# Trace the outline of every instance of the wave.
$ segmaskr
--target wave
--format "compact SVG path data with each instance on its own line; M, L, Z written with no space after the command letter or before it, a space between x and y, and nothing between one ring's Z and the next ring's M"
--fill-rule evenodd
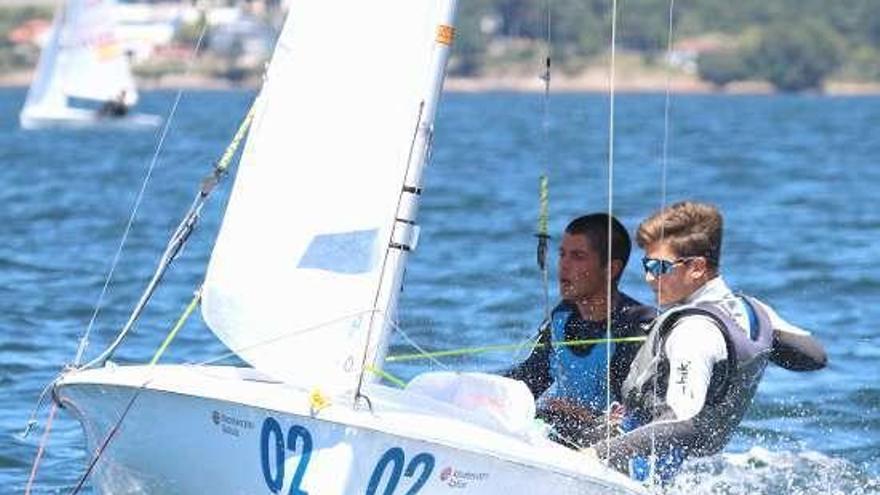
M817 494L830 495L857 495L880 494L880 479L852 462L810 450L797 452L789 451L774 452L762 447L753 447L748 451L740 453L725 453L720 455L688 462L682 472L667 493L684 495L719 494L760 494L773 495L782 494L805 495Z

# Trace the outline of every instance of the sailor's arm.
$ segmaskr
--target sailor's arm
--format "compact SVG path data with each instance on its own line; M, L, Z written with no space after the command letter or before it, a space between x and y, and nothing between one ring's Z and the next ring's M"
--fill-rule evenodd
M768 315L773 331L773 344L770 359L773 363L783 368L793 371L811 371L824 368L827 364L827 355L822 345L807 331L791 324L778 315L774 310L765 304L758 302Z
M544 321L535 340L536 344L526 360L502 372L503 376L524 382L536 398L549 388L553 381L550 375L549 363L550 353L550 333L549 326Z
M648 456L653 450L664 451L672 447L691 448L700 444L701 434L693 419L704 407L715 364L727 358L726 344L720 331L709 318L696 315L684 318L672 329L664 347L669 361L669 376L665 399L665 409L652 422L608 441L595 445L598 456L606 457L615 468L624 472L628 469L629 460L635 456Z

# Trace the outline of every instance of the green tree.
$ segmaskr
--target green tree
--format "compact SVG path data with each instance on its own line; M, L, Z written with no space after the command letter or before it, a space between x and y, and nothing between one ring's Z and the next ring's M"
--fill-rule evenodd
M799 22L774 24L766 29L751 58L751 62L756 72L778 89L784 91L797 91L820 88L826 77L841 65L843 51L842 42L837 34L825 23L813 19Z
M460 3L457 15L456 32L449 72L456 75L471 76L479 74L484 63L484 59L489 33L483 32L483 24L484 20L493 18L495 14L491 0L469 0Z
M582 0L555 0L550 2L551 12L551 36L556 58L564 61L572 56L589 56L598 53L607 46L610 33L609 23L606 18L607 10L601 1L586 2Z
M709 82L718 87L722 87L731 82L748 79L752 74L752 70L747 60L748 55L743 53L739 50L723 50L725 51L712 52L701 54L697 60L698 74L701 79Z

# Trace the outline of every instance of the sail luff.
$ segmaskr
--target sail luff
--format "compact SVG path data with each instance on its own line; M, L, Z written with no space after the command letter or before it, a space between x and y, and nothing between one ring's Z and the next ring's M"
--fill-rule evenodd
M56 62L58 55L60 33L63 25L65 13L65 5L62 1L56 10L47 40L40 54L33 80L29 88L25 103L21 113L23 117L31 109L38 107L62 107L66 105L66 98L62 92L57 75Z

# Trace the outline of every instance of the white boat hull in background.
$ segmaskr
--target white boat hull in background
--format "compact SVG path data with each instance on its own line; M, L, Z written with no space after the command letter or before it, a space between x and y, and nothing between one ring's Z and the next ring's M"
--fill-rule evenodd
M28 130L49 129L113 129L146 130L159 127L163 121L162 117L155 115L139 113L130 113L120 117L104 116L99 115L95 110L67 107L59 109L54 109L50 112L41 112L30 109L23 111L20 117L21 128Z
M582 455L544 439L505 434L465 419L469 412L457 414L446 405L403 391L375 385L366 391L373 409L333 403L315 412L308 391L263 379L250 369L226 367L171 366L125 367L70 372L55 385L55 399L81 421L91 457L123 415L119 428L98 461L90 481L101 493L222 494L290 493L319 495L380 494L636 494L645 492L642 486Z

